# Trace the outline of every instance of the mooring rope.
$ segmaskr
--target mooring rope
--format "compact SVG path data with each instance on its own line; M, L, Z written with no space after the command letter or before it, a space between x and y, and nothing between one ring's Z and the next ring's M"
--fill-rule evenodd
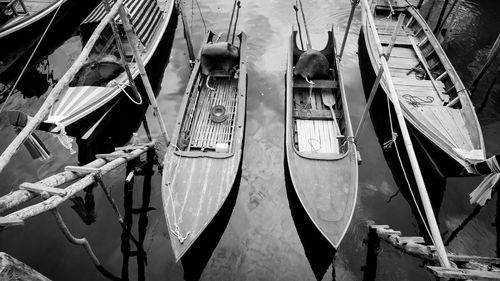
M116 86L120 88L125 94L129 99L131 102L137 105L142 105L143 102L142 97L138 92L139 102L136 102L130 95L126 90L126 86L128 86L127 84L123 83L119 83L119 82L115 80L111 80L108 84L113 87Z
M395 138L393 142L398 158L399 162L403 172L407 185L418 212L420 217L429 237L434 245L436 245L436 244L431 233L429 228L419 207L415 196L412 190L410 182L403 164L397 144L395 140ZM394 131L393 122L391 113L390 108L390 100L387 96L387 106L390 124L391 132L392 136L397 135Z
M2 112L10 97L14 91L21 78L29 65L36 52L38 48L45 36L53 22L61 7L63 3L63 1L61 1L50 21L48 24L41 37L30 56L24 67L13 86L2 106L0 109L0 113Z
M172 187L172 183L171 182L167 182L166 184L168 188L169 192L170 205L171 204L172 205L172 209L173 213L172 212L174 223L174 227L173 229L171 225L169 225L171 233L172 233L176 236L179 241L179 243L183 244L185 240L186 240L190 233L189 231L187 232L185 236L182 236L179 225L178 225L175 206L173 199ZM177 162L174 168L173 169L173 174L176 175L176 171L180 163L181 159L181 157L177 157ZM171 146L178 150L180 150L176 145L171 143ZM172 162L170 162L169 165L168 170L172 169ZM175 175L172 181L173 182L175 182Z
M70 154L74 154L77 152L73 149L72 145L73 139L67 135L64 125L63 126L60 122L56 122L55 124L59 130L59 133L55 135L63 147L64 147L70 151Z

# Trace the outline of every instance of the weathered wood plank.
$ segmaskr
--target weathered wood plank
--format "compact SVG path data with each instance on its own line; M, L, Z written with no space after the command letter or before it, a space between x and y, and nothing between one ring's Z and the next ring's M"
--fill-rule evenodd
M338 88L338 82L333 80L313 80L314 84L312 85L310 84L306 81L302 79L294 79L293 86L295 88L318 88L333 89Z
M43 192L47 192L50 195L66 196L66 191L62 189L52 187L43 185L43 184L32 183L24 182L18 187L22 189L37 193L39 194Z
M435 276L443 278L465 279L472 280L500 280L500 272L485 271L477 270L460 269L452 268L447 268L431 266L425 267L435 275Z
M311 109L313 110L294 110L293 117L295 118L313 120L319 120L317 119L326 120L333 120L330 110L317 110ZM339 110L334 110L336 118L340 118L341 114Z
M66 166L65 169L65 171L71 171L71 172L87 174L94 173L98 173L102 170L99 168L88 167L80 166Z

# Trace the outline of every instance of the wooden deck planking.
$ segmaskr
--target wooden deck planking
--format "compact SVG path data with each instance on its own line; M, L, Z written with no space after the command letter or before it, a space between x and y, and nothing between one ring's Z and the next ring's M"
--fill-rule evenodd
M333 120L305 120L297 119L296 122L297 126L298 144L299 151L306 152L329 153L339 153L339 145L336 136L334 127Z
M427 119L437 130L437 132L441 132L444 137L451 143L452 143L453 147L460 148L469 151L473 149L473 146L466 130L465 123L459 109L448 108L444 106L440 106L434 107L426 107L422 108L422 112Z

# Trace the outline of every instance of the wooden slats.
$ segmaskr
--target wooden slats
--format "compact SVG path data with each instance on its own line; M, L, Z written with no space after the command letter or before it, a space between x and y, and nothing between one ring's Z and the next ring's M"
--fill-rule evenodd
M443 278L451 279L455 279L480 280L500 280L500 272L496 272L479 270L462 269L452 268L447 268L431 266L427 266L427 269L432 272L435 276Z
M304 120L298 119L295 121L297 126L298 144L299 151L304 152L329 153L339 153L339 142L336 136L340 132L336 132L333 122L333 120Z
M319 120L317 119L324 120L333 120L330 110L294 110L293 117L296 118L302 119ZM338 119L342 117L342 116L339 110L334 110L336 118Z

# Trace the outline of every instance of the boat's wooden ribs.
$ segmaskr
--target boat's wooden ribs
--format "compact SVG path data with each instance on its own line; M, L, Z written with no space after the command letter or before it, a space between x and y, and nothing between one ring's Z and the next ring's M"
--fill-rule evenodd
M185 117L182 132L185 132L189 137L189 144L186 150L215 150L216 144L221 143L227 144L231 147L233 139L233 128L235 124L237 97L238 92L237 87L238 80L223 78L211 79L210 86L216 89L213 91L208 89L204 83L199 77L197 85L203 85L200 91L196 89L190 98L187 113ZM219 123L213 122L210 115L212 108L217 105L223 105L228 119Z

